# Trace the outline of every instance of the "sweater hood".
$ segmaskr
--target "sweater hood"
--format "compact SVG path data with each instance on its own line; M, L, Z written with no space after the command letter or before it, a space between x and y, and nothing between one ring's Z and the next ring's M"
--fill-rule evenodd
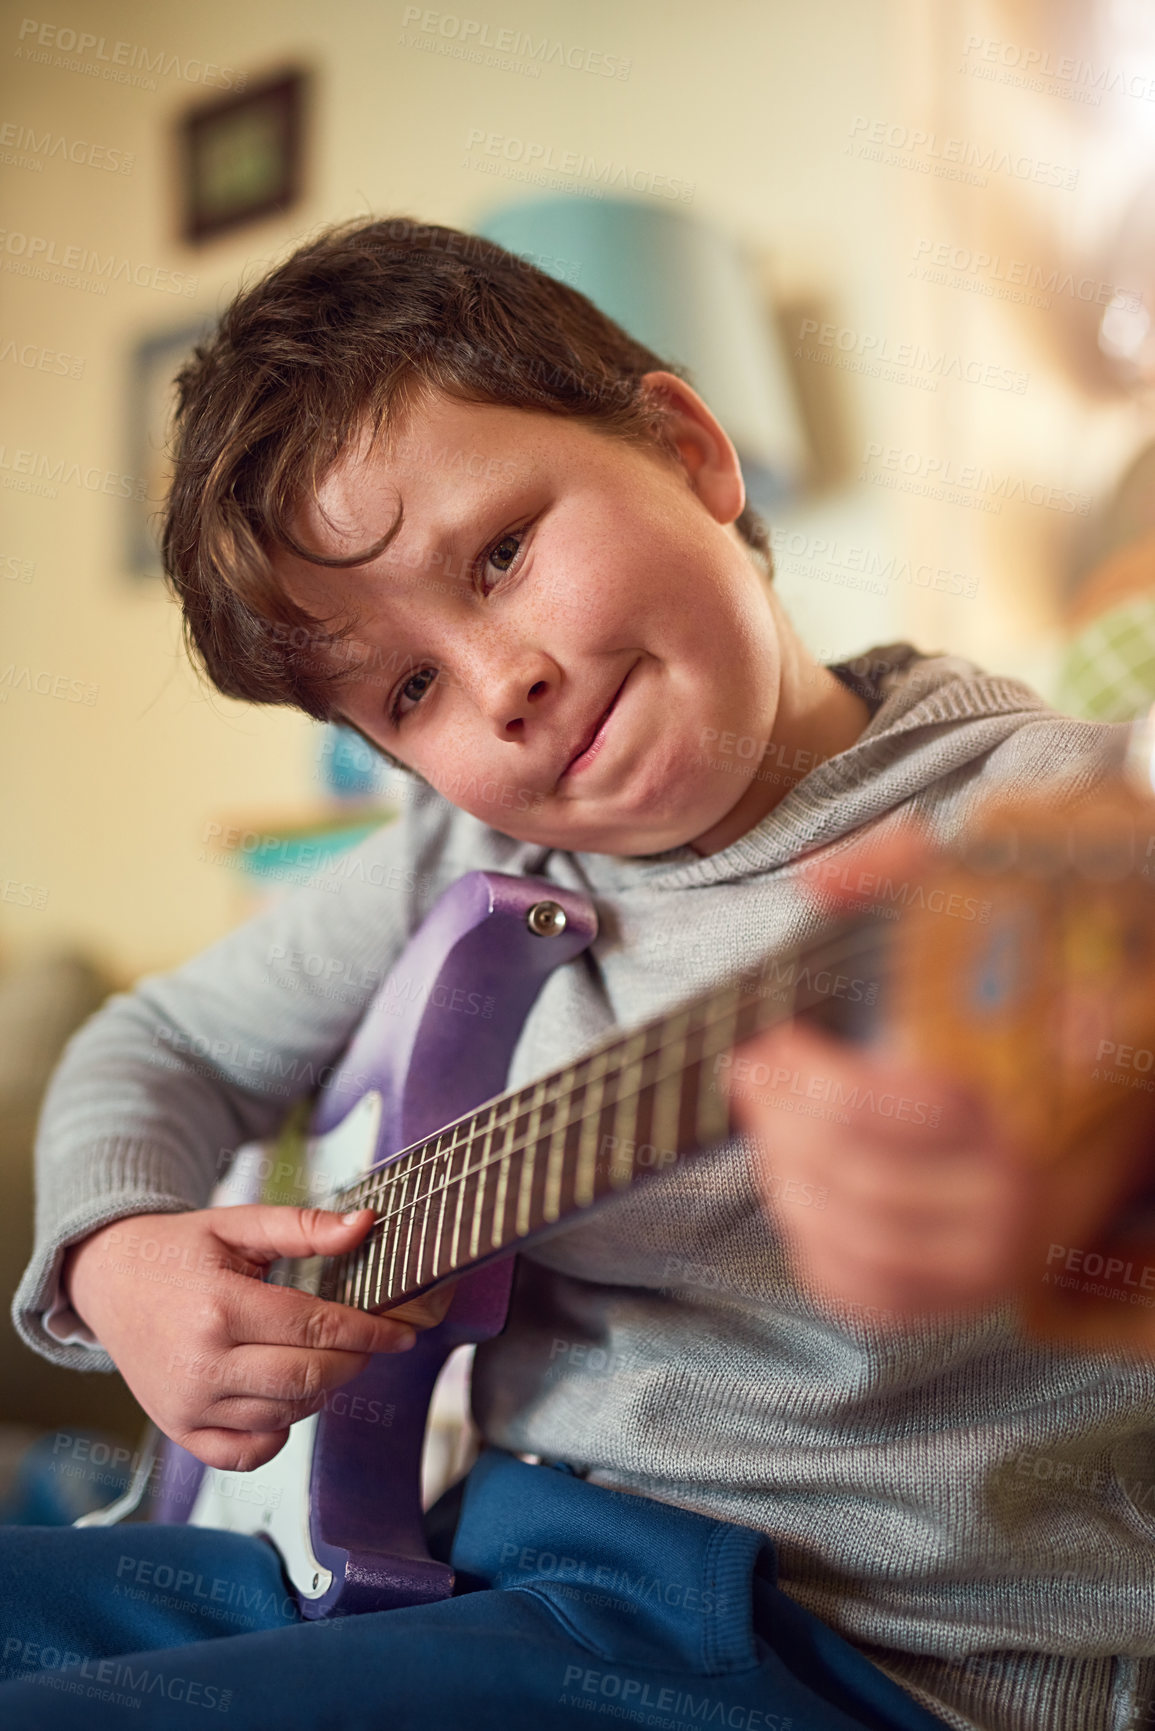
M590 883L606 892L647 881L656 888L695 887L752 876L781 867L870 823L937 783L977 762L1026 724L1046 718L1078 730L1089 725L1057 716L1037 693L1017 679L987 674L961 655L924 655L906 642L871 649L855 660L831 665L830 670L868 703L874 714L855 744L820 764L801 779L755 827L727 847L704 858L685 845L659 855L627 858L589 853L578 856Z

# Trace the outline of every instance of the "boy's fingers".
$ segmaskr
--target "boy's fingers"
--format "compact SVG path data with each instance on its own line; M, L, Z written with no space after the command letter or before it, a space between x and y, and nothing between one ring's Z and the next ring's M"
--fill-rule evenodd
M987 1139L991 1133L979 1099L962 1085L902 1059L851 1046L811 1027L795 1023L762 1034L736 1048L733 1063L721 1069L720 1078L733 1099L736 1118L746 1126L790 1124L790 1136L854 1132L896 1148L916 1150L924 1154ZM790 1110L800 1103L815 1104L838 1116L830 1120Z
M940 1213L917 1222L887 1210L872 1211L839 1211L820 1224L802 1216L790 1223L790 1236L803 1273L815 1286L828 1287L844 1299L895 1304L904 1296L907 1302L917 1301L932 1307L1008 1296L1016 1284L1021 1263L1020 1235L1013 1221L992 1229L989 1210L966 1219ZM890 1297L879 1296L885 1286Z
M985 1231L979 1219L962 1221L945 1216L920 1221L916 1231L906 1219L883 1214L857 1226L849 1215L843 1222L835 1221L824 1240L831 1256L849 1268L883 1266L914 1276L935 1279L984 1278L1010 1260L1014 1246L1006 1232L997 1236Z
M166 1431L178 1445L192 1454L205 1465L220 1471L250 1472L268 1463L278 1454L288 1439L288 1428L252 1432L223 1426L199 1427L194 1429Z
M299 1257L314 1254L332 1255L352 1248L363 1238L374 1217L371 1209L357 1210L349 1217L322 1209L259 1203L212 1209L212 1232L220 1242L254 1263L267 1264L281 1257Z
M1004 1215L1016 1200L1013 1188L984 1162L954 1151L941 1161L931 1159L915 1160L904 1152L891 1158L885 1152L881 1158L871 1149L847 1149L848 1157L826 1173L831 1191L829 1206L842 1205L856 1213L883 1206L889 1218L904 1222L911 1230L940 1219L970 1220L982 1213Z
M853 1307L873 1308L905 1316L942 1314L988 1304L1005 1297L1003 1273L967 1256L958 1262L940 1253L930 1265L895 1263L887 1258L853 1257L844 1245L815 1247L813 1255L804 1256L798 1269L804 1283L821 1301Z
M321 1352L358 1353L405 1351L416 1337L412 1326L392 1316L377 1316L346 1305L320 1299L287 1287L238 1281L230 1297L228 1324L234 1347L261 1346L302 1347Z
M199 1415L203 1421L225 1427L256 1432L277 1430L323 1409L331 1393L357 1377L370 1364L369 1354L341 1353L318 1353L296 1348L243 1347L229 1353L223 1379L213 1392L213 1398L202 1406Z

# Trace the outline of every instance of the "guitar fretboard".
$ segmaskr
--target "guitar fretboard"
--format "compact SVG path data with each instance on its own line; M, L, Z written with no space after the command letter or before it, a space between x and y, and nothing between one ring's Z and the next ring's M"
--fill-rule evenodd
M757 1032L839 994L871 1003L878 984L852 971L869 958L877 935L854 922L812 945L770 958L756 974L742 975L625 1033L616 1033L592 1051L521 1089L502 1095L403 1152L328 1202L336 1210L373 1207L378 1220L356 1251L324 1261L318 1289L322 1296L372 1311L390 1308L463 1270L510 1250L616 1193L669 1169L687 1155L723 1140L730 1129L728 1102L719 1085L719 1059Z

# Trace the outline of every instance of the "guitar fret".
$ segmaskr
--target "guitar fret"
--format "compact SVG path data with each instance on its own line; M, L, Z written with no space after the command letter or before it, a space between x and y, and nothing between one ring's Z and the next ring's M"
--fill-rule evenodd
M542 1087L540 1083L534 1090L535 1096L530 1112L518 1192L516 1215L516 1236L524 1236L530 1229L530 1209L543 1102Z
M488 1107L489 1120L482 1146L482 1159L475 1191L470 1237L470 1259L476 1259L480 1253L480 1236L483 1204L488 1167L496 1118L496 1107Z
M596 1165L599 1142L599 1130L608 1074L608 1054L600 1054L600 1068L596 1057L591 1063L586 1083L580 1134L577 1152L574 1191L575 1204L580 1207L589 1205L594 1200L596 1192ZM591 1110L585 1104L596 1082L595 1107Z
M382 1219L379 1230L380 1234L379 1280L378 1303L390 1303L395 1299L394 1271L397 1249L398 1226L395 1218L390 1216Z
M379 1284L377 1262L380 1246L380 1233L374 1226L360 1248L365 1268L365 1275L363 1285L363 1308L373 1311L379 1298Z
M462 1126L458 1126L454 1131L450 1146L446 1153L445 1181L441 1186L441 1195L430 1270L430 1278L436 1279L438 1273L447 1200L450 1186L453 1181L453 1160Z
M687 1045L690 1017L689 1009L678 1013L672 1020L671 1026L683 1023L674 1048L677 1055L672 1070L655 1083L654 1104L649 1139L654 1149L656 1162L661 1165L667 1152L676 1152L681 1112L682 1089L685 1079L684 1059Z
M359 1248L363 1272L361 1278L360 1308L371 1310L375 1300L375 1278L374 1255L379 1243L379 1237L374 1228Z
M695 1103L694 1126L694 1141L700 1146L713 1139L720 1114L728 1121L728 1109L716 1085L699 1086ZM743 1001L740 988L735 986L722 994L723 1002L728 996L733 1002L720 1019L728 1031L722 1041L710 1037L716 1033L712 1026L705 1029L700 1074L704 1076L707 1060L732 1049L735 1042Z
M406 1289L421 1285L421 1263L428 1220L428 1207L419 1205L427 1202L431 1194L440 1151L440 1136L432 1139L430 1159L421 1162L417 1169L417 1183L406 1246L403 1268ZM410 1265L416 1237L416 1258L411 1277ZM422 1178L426 1184L422 1190Z
M491 1245L495 1248L504 1243L503 1230L506 1201L509 1179L509 1160L508 1151L499 1157L498 1166L498 1182L494 1205L491 1227ZM519 1114L515 1111L512 1118L504 1120L499 1127L506 1135Z
M365 1270L364 1257L354 1254L352 1272L350 1303L357 1308L364 1308L362 1301L362 1293Z
M463 1150L464 1158L462 1169L456 1178L457 1194L457 1203L452 1236L449 1253L449 1272L457 1267L458 1250L466 1193L466 1185L469 1173L469 1156L471 1137L467 1134L461 1146Z
M620 1188L630 1183L634 1174L633 1158L623 1152L625 1142L632 1141L635 1147L637 1143L638 1116L635 1108L633 1124L634 1135L631 1139L622 1135L619 1128L622 1108L632 1104L641 1089L641 1080L646 1054L645 1047L647 1030L640 1030L626 1046L640 1042L641 1053L630 1060L621 1073L630 1079L637 1077L637 1087L630 1086L624 1094L620 1087L615 1093L611 1156L608 1176L611 1187Z
M428 1284L428 1278L423 1272L426 1259L427 1247L432 1245L432 1213L439 1190L443 1192L447 1157L447 1150L443 1147L444 1131L434 1139L432 1156L424 1165L425 1183L420 1195L420 1204L415 1209L417 1227L413 1277L417 1285Z
M568 1126L564 1120L558 1123L557 1096L556 1091L547 1098L553 1112L553 1121L547 1139L546 1177L543 1204L543 1219L551 1223L560 1217L562 1184L564 1174L566 1134Z
M377 1240L377 1275L375 1285L375 1307L379 1308L388 1303L392 1295L390 1280L390 1267L396 1231L394 1220L388 1214L389 1203L386 1199L391 1196L392 1185L381 1184L375 1193L378 1222L374 1229Z
M384 1272L383 1258L384 1244L384 1234L379 1228L373 1228L371 1235L372 1248L369 1253L370 1273L370 1286L372 1294L371 1307L374 1312L382 1308L382 1288Z
M703 1096L717 1098L712 1063L706 1052L706 1030L699 1026L688 1029L683 1057L684 1080L679 1092L677 1128L673 1146L678 1150L706 1145L717 1138L707 1133L702 1135L704 1114L709 1110ZM722 1104L728 1118L728 1101Z
M388 1245L389 1228L387 1223L376 1221L370 1233L369 1268L369 1281L371 1292L371 1305L374 1310L381 1308L383 1290L385 1283L385 1258ZM375 1217L380 1214L384 1196L388 1193L388 1180L384 1171L372 1175L373 1182L367 1188L367 1195L371 1196Z
M499 1167L498 1193L493 1202L490 1239L494 1249L506 1242L505 1215L508 1208L512 1160L515 1155L535 1154L544 1140L553 1145L559 1129L515 1143L511 1138L519 1122L537 1129L547 1106L555 1108L559 1100L574 1100L583 1085L579 1083L566 1093L547 1086L576 1079L580 1065L511 1099L506 1117L498 1119L496 1107L485 1107L487 1122L482 1136L482 1115L454 1126L452 1154L461 1146L467 1158L461 1171L454 1171L451 1158L442 1174L431 1170L445 1161L446 1152L435 1145L413 1150L420 1158L417 1189L409 1195L408 1173L396 1214L407 1213L422 1203L429 1204L436 1189L442 1192L438 1206L444 1211L449 1184L459 1189L459 1212L464 1210L464 1184L473 1183L474 1195L470 1259L478 1256L484 1221L483 1194L490 1167ZM619 1084L608 1104L618 1121L629 1106L638 1107L640 1096L679 1070L679 1056L669 1069L661 1067L671 1053L661 1046L662 1026L641 1030L587 1063L586 1096L596 1094L590 1082L597 1082L596 1103L583 1102L581 1111L570 1116L582 1128L579 1149L587 1168L585 1186L594 1200L597 1190L593 1169L601 1118L606 1108L606 1083ZM523 1202L510 1241L526 1234L535 1223L530 1184L519 1186L521 1196L529 1198L529 1207ZM619 1146L629 1138L618 1138L618 1185L636 1175L633 1162ZM468 1157L481 1135L481 1157L476 1165L468 1165ZM621 1069L608 1068L611 1061L625 1052L630 1061ZM412 1284L425 1284L423 1255ZM430 1168L428 1189L421 1189L420 1173ZM495 1131L507 1145L494 1153ZM647 1064L654 1070L652 1080L643 1081ZM658 1032L658 1044L648 1045L649 1035ZM404 1262L408 1284L410 1251ZM686 1044L684 1035L677 1045L680 1054ZM563 1176L559 1173L554 1181L559 1190ZM441 1273L439 1256L433 1273ZM457 1265L456 1254L452 1255L451 1268Z
M388 1281L389 1293L391 1297L403 1288L404 1259L401 1264L402 1281L398 1282L397 1273L398 1254L400 1249L401 1227L400 1218L397 1219L392 1236L392 1248ZM402 1176L402 1183L397 1214L408 1207L408 1193L409 1181L412 1174L412 1156L406 1158Z

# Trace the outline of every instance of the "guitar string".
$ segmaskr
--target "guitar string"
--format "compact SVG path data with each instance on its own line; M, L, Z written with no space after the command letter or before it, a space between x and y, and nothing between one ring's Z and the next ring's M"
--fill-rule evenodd
M579 1061L581 1063L613 1050L616 1045L623 1050L623 1062L617 1070L605 1072L599 1079L603 1085L610 1080L620 1081L627 1069L657 1058L657 1073L633 1091L614 1100L614 1109L685 1070L681 1064L663 1072L661 1062L671 1048L671 1043L661 1044L630 1059L628 1044L655 1031L663 1032L694 1009L721 1009L721 1013L700 1023L694 1032L703 1036L702 1062L726 1049L732 1043L733 1034L718 1047L708 1047L709 1037L740 1014L743 1008L758 1006L749 984L743 996L741 979L726 986L705 1001L693 1000L657 1021L637 1030ZM519 1119L551 1102L533 1097L543 1088L566 1075L564 1071L540 1079L519 1095L522 1104L502 1119L485 1127L484 1133L477 1127L461 1141L459 1131L477 1120L476 1113L443 1130L435 1140L440 1141L453 1130L459 1133L449 1148L435 1148L420 1162L398 1171L403 1154L376 1175L375 1199L402 1186L402 1182L433 1165L452 1161L459 1148L465 1148L467 1160L472 1142L492 1137L497 1130L506 1130ZM495 1165L509 1166L514 1156L532 1148L535 1152L545 1137L539 1137L512 1143L497 1154L457 1173L446 1172L441 1182L398 1203L396 1207L376 1217L369 1240L345 1256L354 1260L354 1273L384 1241L386 1235L380 1228L422 1207L425 1217L434 1198L457 1186L464 1188L466 1181ZM819 959L828 963L843 958L876 933L858 928L827 947L829 957L820 954ZM559 1092L552 1100L555 1107L571 1103L579 1087L587 1087L592 1077L567 1092ZM587 1110L567 1117L566 1129L585 1123L592 1114ZM410 1237L403 1259L403 1269L407 1267L412 1245ZM790 1012L784 1009L775 1021L787 1020ZM412 1152L424 1150L428 1144L416 1144ZM606 1108L601 1104L597 1110L598 1119Z
M429 1189L398 1203L396 1207L375 1218L368 1237L352 1251L333 1259L335 1264L347 1258L352 1265L349 1272L354 1273L357 1266L368 1262L374 1249L385 1244L389 1225L420 1208L426 1217L435 1198L459 1187L464 1195L466 1181L483 1173L494 1166L508 1165L516 1154L540 1147L541 1143L555 1135L554 1130L532 1140L514 1142L508 1147L457 1173L447 1172L441 1182L431 1185ZM687 1067L677 1067L658 1073L632 1093L626 1093L609 1103L612 1109L633 1101L648 1087L655 1087L677 1074L684 1074ZM600 1103L596 1108L569 1114L565 1120L566 1131L583 1124L591 1117L599 1119L607 1108ZM469 1137L422 1164L428 1166L452 1156L461 1148L465 1149L468 1157L470 1143L474 1140L484 1140L484 1137ZM711 1049L703 1047L701 1063L725 1050L731 1041L725 1040ZM704 1025L703 1032L717 1032L720 1022L731 1020L728 1016L717 1019L713 1024ZM401 1259L403 1278L410 1258L411 1239ZM541 1222L535 1221L524 1233L514 1233L512 1242L533 1232ZM661 1057L665 1055L661 1048L656 1048L654 1052L645 1054L641 1062L650 1057ZM524 1114L519 1113L506 1121L506 1127ZM398 1189L402 1187L399 1180L407 1174L398 1174L395 1184ZM613 1074L619 1078L627 1071L624 1065L622 1070ZM398 1230L393 1237L395 1247L400 1235ZM424 1167L415 1167L409 1171L419 1171ZM422 1259L418 1257L418 1274ZM572 1092L566 1099L573 1099ZM608 1074L602 1080L611 1079Z
M565 1083L582 1065L589 1064L591 1069L604 1050L587 1054L560 1072L553 1072L520 1090L514 1100L507 1096L493 1103L493 1110L508 1103L511 1109L483 1125L480 1121L486 1106L440 1130L436 1136L400 1152L384 1167L334 1197L330 1205L335 1208L346 1207L357 1195L364 1195L367 1206L398 1186L403 1177L418 1174L473 1142L501 1132L544 1105L566 1106L594 1079L592 1074L575 1082L568 1090L563 1086L554 1096L533 1097L552 1082ZM448 1149L431 1145L468 1126L474 1126L463 1140L455 1140ZM508 1145L494 1160L502 1160L533 1145L529 1140ZM596 1079L606 1082L618 1079L626 1073L630 1062L623 1062L618 1069L603 1072ZM662 1055L661 1045L639 1055L641 1062ZM402 1165L408 1154L421 1153L424 1157L415 1164ZM459 1179L483 1168L479 1166L455 1176ZM635 1041L644 1030L635 1030L628 1038ZM703 1032L714 1024L702 1023ZM482 1163L487 1166L496 1163L492 1160ZM580 1115L570 1121L581 1122Z
M401 1162L414 1153L428 1153L428 1157L403 1169L412 1174L437 1161L453 1150L430 1148L430 1144L466 1126L477 1123L468 1140L479 1138L483 1133L479 1120L485 1111L506 1106L510 1108L505 1115L484 1126L485 1134L502 1130L548 1100L537 1101L532 1096L553 1081L565 1082L584 1065L592 1067L597 1058L619 1046L624 1051L627 1045L652 1031L659 1024L651 1023L617 1036L612 1040L510 1095L504 1095L445 1126L432 1137L415 1143L391 1158L388 1164L333 1195L331 1207L345 1206L359 1194L371 1195L375 1189L387 1189L399 1179ZM571 1101L587 1081L579 1080L567 1091L561 1090L553 1098L554 1105ZM624 1060L619 1069L602 1073L601 1080L615 1079L626 1072L629 1061ZM642 1061L662 1053L659 1045L642 1054ZM529 1144L519 1144L505 1153L514 1152ZM672 1010L670 1020L678 1013ZM713 1024L702 1023L703 1029Z
M679 1006L662 1017L611 1042L566 1068L569 1072L617 1047L622 1051L622 1063L616 1070L604 1072L598 1079L604 1086L611 1080L619 1081L631 1066L643 1066L651 1059L659 1060L654 1074L630 1093L615 1098L611 1105L615 1111L628 1101L636 1100L648 1088L653 1090L676 1075L683 1075L689 1067L680 1062L663 1071L660 1061L691 1036L702 1035L702 1055L693 1062L699 1065L726 1050L733 1040L733 1034L719 1045L710 1046L710 1037L739 1016L744 1008L757 1008L756 986L747 983L743 991L743 977L711 994ZM398 1171L404 1152L375 1175L339 1195L352 1196L376 1178L374 1193L386 1194L428 1166L451 1161L459 1148L464 1148L468 1160L471 1143L510 1127L522 1116L531 1116L550 1103L557 1107L571 1102L580 1088L588 1087L592 1078L554 1096L537 1099L533 1095L553 1081L564 1079L568 1071L554 1072L521 1091L506 1117L471 1131L463 1140L458 1138L447 1148L436 1148L416 1164ZM448 1170L438 1183L375 1218L368 1240L344 1256L353 1260L350 1275L363 1269L375 1250L383 1247L388 1233L381 1229L422 1207L426 1219L434 1198L460 1186L463 1196L466 1182L494 1165L510 1163L515 1155L539 1148L543 1141L552 1141L556 1128L545 1135L512 1143L501 1152L457 1173ZM858 927L817 953L810 963L820 971L847 957L878 935L875 929ZM687 1015L703 1008L720 1012L663 1044L667 1030ZM631 1059L628 1054L629 1043L656 1030L662 1037L656 1046ZM595 1112L585 1110L566 1117L565 1130L584 1124L593 1115L599 1119L607 1107L600 1103ZM476 1121L480 1115L477 1111L439 1132L436 1141ZM782 1013L760 1029L786 1021L795 1009L782 1008ZM412 1245L411 1237L402 1260L403 1277L408 1263ZM410 1152L425 1151L428 1143L417 1143ZM804 952L796 952L788 958L795 963ZM515 1233L512 1242L529 1233ZM420 1256L417 1272L420 1277Z
M632 1060L624 1056L629 1043L656 1030L663 1032L680 1014L704 1006L711 1009L743 988L741 979L674 1008L638 1028L614 1035L600 1046L510 1095L503 1095L442 1127L433 1137L421 1139L390 1157L387 1165L336 1192L316 1206L346 1210L359 1194L372 1195L375 1189L384 1190L399 1182L402 1175L413 1175L455 1151L429 1147L451 1133L476 1122L485 1111L509 1105L508 1115L483 1127L478 1125L467 1140L505 1128L532 1109L534 1091L554 1080L565 1080L569 1075L619 1046L624 1052L620 1069L602 1073L602 1082L620 1078ZM829 960L819 957L818 971L824 971L877 932L857 930L840 938ZM579 1081L566 1093L555 1095L554 1104L571 1100L586 1083ZM756 1031L763 1031L798 1012L795 1005L773 1021L761 1025ZM642 1052L642 1062L669 1049L659 1043L649 1052ZM411 1155L428 1151L427 1157L402 1169L402 1163ZM719 1024L722 1017L702 1023L697 1031L705 1032ZM749 984L745 1002L755 1002L755 988ZM529 1145L524 1142L506 1150L502 1158ZM792 962L799 959L796 953L787 958Z
M428 1283L422 1277L425 1255L425 1235L436 1198L441 1197L442 1218L450 1192L458 1194L458 1216L465 1212L468 1180L481 1178L481 1185L475 1188L471 1206L475 1216L483 1191L485 1169L497 1165L504 1173L513 1170L513 1156L529 1151L533 1160L544 1145L551 1172L556 1161L554 1145L560 1125L530 1140L514 1142L491 1157L453 1172L452 1163L459 1148L464 1148L467 1161L475 1140L491 1145L495 1128L491 1124L482 1138L474 1131L462 1141L459 1130L450 1147L435 1150L431 1158L397 1176L390 1188L409 1189L408 1178L436 1160L444 1170L440 1181L402 1201L376 1218L366 1242L332 1264L333 1287L344 1300L367 1308L380 1304L383 1285L392 1304L402 1302L408 1293L454 1273L461 1265L454 1255L443 1275L440 1271L442 1252L440 1233L436 1238ZM634 1105L647 1088L655 1094L655 1107L661 1107L663 1085L688 1069L680 1060L670 1067L662 1065L672 1047L660 1044L631 1058L627 1048L624 1064L616 1071L587 1077L586 1088L596 1079L604 1084L597 1106L572 1115L565 1120L565 1132L586 1125L592 1118L599 1122L604 1111L604 1085L611 1077L620 1084L625 1070L633 1068L641 1075L649 1058L658 1060L652 1076L610 1102L616 1116L626 1104ZM744 1008L757 1008L756 1000L732 988L725 993L723 1013L700 1023L692 1032L702 1036L702 1049L694 1064L700 1066L734 1045L736 1021ZM502 1209L499 1236L492 1236L499 1215L495 1211L490 1223L490 1243L495 1249L516 1242L536 1231L544 1221L535 1211L531 1217L527 1201L525 1221L510 1235L505 1234L505 1213ZM504 1132L524 1114L536 1119L549 1101L540 1096L554 1078L545 1078L522 1103L522 1109L501 1121ZM665 1019L667 1029L685 1021L702 1007L700 1001ZM414 1226L419 1217L422 1223L422 1238L412 1276ZM605 1196L606 1190L565 1211L574 1213ZM630 1185L638 1181L639 1174L632 1161L625 1181ZM681 1050L692 1033L689 1027L677 1040ZM565 1104L565 1094L554 1095L554 1105ZM408 1224L408 1233L402 1244L402 1223ZM675 1160L690 1151L692 1144L676 1154ZM400 1254L400 1287L395 1285ZM725 1027L725 1038L718 1040L719 1029ZM389 1274L384 1272L388 1256Z
M443 1179L424 1192L400 1203L389 1212L376 1217L367 1239L352 1252L346 1253L351 1263L350 1274L371 1262L374 1250L380 1248L381 1261L390 1243L394 1248L394 1260L400 1245L400 1225L410 1215L410 1226L419 1209L422 1222L427 1221L438 1196L447 1197L451 1191L459 1192L464 1207L467 1180L477 1176L496 1165L510 1168L514 1155L530 1151L535 1154L544 1142L548 1147L556 1135L555 1129L530 1140L513 1144L508 1148L456 1173L447 1172ZM527 1203L525 1226L520 1223L521 1211L519 1206L518 1225L512 1234L494 1239L492 1229L499 1216L503 1227L507 1211L505 1206L495 1210L490 1225L490 1248L495 1249L527 1237L543 1223L531 1214ZM657 1087L674 1076L684 1074L688 1066L676 1066L659 1072L634 1092L626 1092L609 1104L612 1109L631 1103L648 1087ZM566 1133L592 1119L599 1121L607 1106L600 1104L596 1108L571 1114L564 1122ZM388 1294L394 1303L403 1298L412 1254L412 1231L400 1258L403 1287L401 1292ZM459 1266L456 1262L442 1275L436 1274L441 1252L438 1244L430 1274L432 1279L445 1278ZM726 1049L731 1040L724 1040L710 1048L703 1048L701 1063ZM418 1249L415 1272L417 1285L421 1284L421 1270L425 1254L423 1242ZM602 1198L594 1196L589 1203L576 1205L566 1213L575 1213ZM459 1146L468 1147L468 1141L442 1152L451 1157ZM675 1162L688 1154L689 1148L677 1152ZM629 1183L637 1182L637 1170L632 1168ZM381 1298L377 1290L374 1303Z
M437 1182L376 1215L369 1239L348 1256L366 1259L385 1234L379 1229L421 1208L425 1219L435 1198L459 1187L464 1195L465 1183L495 1165L508 1170L515 1156L531 1150L535 1155L544 1141L552 1159L551 1145L563 1124L558 1124L560 1106L566 1132L604 1114L606 1083L620 1081L629 1068L637 1068L641 1074L649 1060L656 1060L650 1077L610 1103L615 1112L628 1102L636 1101L646 1089L659 1090L663 1084L688 1069L680 1061L664 1069L663 1060L676 1045L680 1051L689 1037L701 1036L702 1053L694 1062L701 1065L733 1044L732 1022L755 1001L732 986L708 1005L720 1013L666 1042L630 1056L627 1048L622 1065L599 1076L591 1074L567 1092L563 1088L550 1099L547 1088L558 1078L556 1073L531 1086L519 1109L484 1127L477 1126L462 1139L460 1131L472 1122L466 1119L454 1127L454 1138L448 1147L436 1148L418 1163L398 1170L398 1160L382 1171L371 1194L377 1204L391 1192L408 1187L407 1180L431 1166L446 1168ZM459 1150L464 1150L467 1162L475 1141L492 1141L497 1131L506 1131L523 1116L533 1120L547 1105L554 1106L554 1126L549 1132L514 1141L487 1158L453 1173L452 1162ZM572 1101L580 1088L588 1092L595 1079L602 1084L597 1111L586 1106L578 1113L572 1112ZM669 1029L702 1007L700 999L665 1018L662 1028ZM719 1045L712 1039L723 1025L728 1029L727 1038ZM635 1030L629 1041L654 1030L652 1026L644 1030ZM407 1267L412 1240L406 1246L403 1264ZM449 1126L435 1140L440 1141L451 1132ZM775 1019L785 1020L788 1011Z
M408 1176L437 1165L464 1148L468 1156L471 1143L483 1139L483 1135L508 1129L524 1117L530 1117L548 1105L556 1107L571 1105L577 1094L596 1080L604 1084L621 1079L631 1066L624 1062L618 1069L606 1071L578 1083L567 1091L560 1091L551 1098L548 1094L537 1100L527 1100L524 1106L497 1122L454 1142L447 1148L435 1149L426 1160L405 1169ZM445 1173L445 1184L461 1183L467 1178L539 1145L547 1135L555 1135L558 1125L553 1130L512 1142L498 1153L455 1174ZM379 1216L374 1224L381 1224L437 1194L446 1185L440 1185L410 1199L392 1212ZM678 1071L671 1070L655 1075L638 1087L635 1094L625 1093L609 1103L614 1107L638 1096L649 1086L656 1086ZM398 1185L403 1174L399 1172L395 1177L386 1175L392 1168L386 1168L382 1174L378 1202ZM564 1124L567 1129L580 1125L592 1114L590 1108L565 1114ZM642 1065L654 1058L660 1059L664 1054L663 1047L656 1047L648 1052L644 1051L631 1062ZM719 1017L715 1022L702 1024L696 1032L708 1033L727 1017ZM534 1089L545 1087L555 1078L551 1075L530 1086ZM596 1109L599 1117L606 1108L604 1104ZM703 1051L702 1057L713 1055Z
M513 1144L501 1152L457 1173L446 1173L444 1181L375 1219L374 1228L399 1217L422 1203L426 1203L452 1186L464 1184L465 1180L498 1163L510 1160L514 1155L539 1146L541 1142L551 1138L557 1133L555 1129ZM593 1116L600 1118L605 1111L638 1098L648 1088L654 1088L676 1075L683 1075L692 1065L676 1064L667 1070L658 1072L640 1084L636 1091L616 1097L608 1106L601 1104L595 1109L582 1110L566 1116L564 1128L568 1130L580 1125ZM422 1165L431 1165L463 1148L468 1152L472 1137L443 1151ZM693 1060L694 1065L701 1063L727 1049L724 1042L713 1049L703 1048L700 1058ZM707 1032L716 1031L721 1022L730 1018L724 1017L695 1031ZM666 1055L659 1047L652 1052L644 1054L641 1061ZM623 1072L607 1074L601 1080L612 1079ZM537 1103L538 1107L551 1103L547 1099ZM520 1113L506 1122L515 1122ZM572 1100L574 1091L567 1098Z

